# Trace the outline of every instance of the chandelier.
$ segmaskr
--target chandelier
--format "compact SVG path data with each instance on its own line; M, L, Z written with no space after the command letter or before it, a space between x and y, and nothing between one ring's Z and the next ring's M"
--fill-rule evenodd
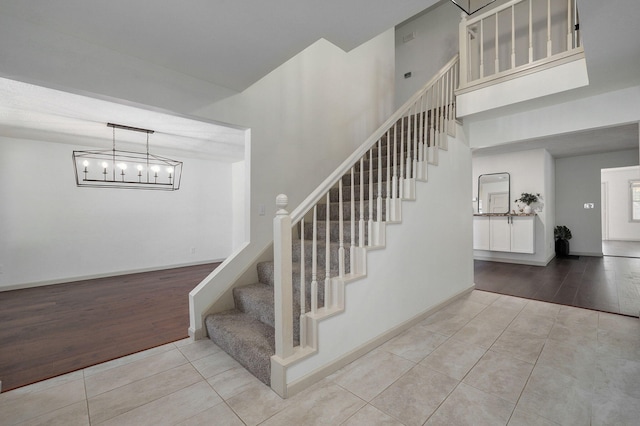
M451 0L453 3L468 15L472 15L497 0Z
M155 132L151 130L109 123L106 126L113 128L113 146L111 150L82 151L73 151L73 161L77 186L156 190L166 190L171 191L179 189L182 171L182 162L149 153L149 135ZM116 150L115 133L116 129L146 133L146 153Z

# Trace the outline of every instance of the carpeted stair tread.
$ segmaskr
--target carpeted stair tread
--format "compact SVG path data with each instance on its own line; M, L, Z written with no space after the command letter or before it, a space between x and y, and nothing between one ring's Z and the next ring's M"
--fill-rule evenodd
M209 336L214 342L265 384L270 385L270 358L275 352L275 332L273 327L257 320L249 315L237 310L233 310L207 316L205 322Z
M272 285L259 283L234 288L233 291L235 305L236 309L251 316L253 318L273 327L275 324L274 301L274 293ZM293 308L294 320L293 324L294 332L294 339L299 341L299 320L300 314L299 301L300 299L299 280L293 286ZM307 299L306 305L308 310L311 304L311 297L309 292L306 293Z

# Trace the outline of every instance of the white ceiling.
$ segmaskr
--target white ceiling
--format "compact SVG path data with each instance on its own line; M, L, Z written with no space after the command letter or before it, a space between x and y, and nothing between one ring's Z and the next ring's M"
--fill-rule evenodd
M86 41L199 79L240 92L322 37L348 51L438 2L439 0L194 0L183 1L129 0L90 1L84 0L0 0L0 13L4 15Z

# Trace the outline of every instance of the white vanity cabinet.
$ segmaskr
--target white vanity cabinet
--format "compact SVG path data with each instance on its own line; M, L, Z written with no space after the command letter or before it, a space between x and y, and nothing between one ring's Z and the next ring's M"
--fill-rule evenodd
M535 251L534 233L535 215L521 216L504 216L478 215L474 217L473 227L474 233L474 250L483 250L533 254Z

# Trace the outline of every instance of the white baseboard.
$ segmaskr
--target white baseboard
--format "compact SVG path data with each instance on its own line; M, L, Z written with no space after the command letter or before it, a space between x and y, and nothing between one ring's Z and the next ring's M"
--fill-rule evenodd
M339 358L290 383L286 387L285 392L286 398L290 397L300 392L364 355L394 337L423 320L430 315L475 289L475 283L468 288L456 294L451 297L419 314L345 354Z
M576 252L570 251L569 255L581 256L594 257L603 257L603 253L601 252Z
M532 260L503 258L492 257L488 257L475 255L474 260L490 261L504 263L516 264L520 264L534 266L545 266L556 256L551 256L548 260L542 261L536 261Z

